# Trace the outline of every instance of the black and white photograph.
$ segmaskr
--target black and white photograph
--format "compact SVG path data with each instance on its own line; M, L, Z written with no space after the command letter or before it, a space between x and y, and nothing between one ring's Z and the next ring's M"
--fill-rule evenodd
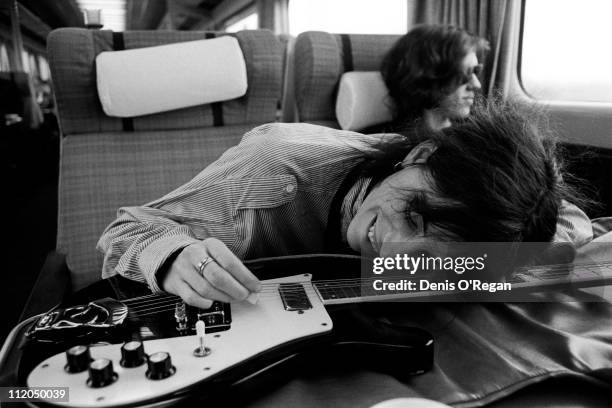
M612 1L601 0L0 0L0 130L5 241L1 276L0 405L8 407L119 408L147 407L352 408L610 408L612 404L612 52Z

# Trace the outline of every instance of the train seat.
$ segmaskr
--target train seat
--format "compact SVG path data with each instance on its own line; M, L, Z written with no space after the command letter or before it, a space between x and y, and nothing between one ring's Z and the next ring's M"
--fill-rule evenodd
M377 71L386 52L400 36L397 35L337 34L317 31L302 33L296 38L293 53L294 62L293 67L295 100L299 121L318 124L338 128L339 126L336 116L336 98L339 84L342 76L345 72L356 71Z
M108 117L103 111L96 88L95 57L103 51L138 48L214 37L218 33L154 31L128 31L116 34L111 31L64 28L53 31L48 37L48 51L55 88L61 131L61 147L59 188L57 252L65 255L73 289L79 289L99 279L102 259L95 249L97 240L108 223L113 220L119 207L144 203L160 196L187 181L224 151L238 142L245 131L257 125L275 120L282 86L283 45L271 32L264 30L243 31L235 34L219 33L219 35L234 35L240 46L246 63L248 90L244 96L231 100L131 118Z

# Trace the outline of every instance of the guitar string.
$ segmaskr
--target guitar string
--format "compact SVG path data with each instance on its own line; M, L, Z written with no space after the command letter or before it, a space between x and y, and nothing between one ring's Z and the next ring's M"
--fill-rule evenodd
M173 298L164 300L164 301L144 306L131 306L129 310L135 313L147 312L157 310L160 308L167 308L167 310L174 310L177 303L182 302L180 298L176 297ZM262 296L258 296L258 300L276 299L278 296L272 293L267 295ZM290 293L285 295L286 297L290 297L293 295Z
M156 308L169 306L174 307L178 303L183 301L181 299L177 297L176 299L166 299L165 301L159 302L155 304L144 306L138 306L134 307L134 306L130 307L130 311L136 312L152 310L155 310Z
M312 283L318 286L322 286L322 289L331 289L354 288L359 286L365 282L371 282L377 278L361 278L359 279L346 279L341 282L335 281L328 281L331 283L325 283L321 284L319 281ZM122 302L135 309L161 305L165 302L171 302L181 300L178 296L168 294L166 295L161 294L155 299L150 299L145 302L135 302L129 299ZM271 297L273 294L274 298L280 287L284 283L275 283L271 284L267 284L265 289L258 293L260 298ZM283 294L288 295L304 293L303 285L301 288L287 288L283 289ZM300 284L311 283L311 281L302 281L291 284Z
M579 269L585 269L591 267L595 267L599 270L612 267L612 261L608 262L604 262L587 264L570 265L566 264L556 264L537 267L522 267L517 269L516 273L530 272L528 273L532 276L534 272L543 271L542 275L546 276L556 271L563 272L568 272L568 269L575 269L579 267ZM157 294L150 294L132 298L127 300L131 300L135 301L143 298L144 300L166 295L162 293ZM315 281L319 283L330 283L341 282L347 280L351 280L354 278L348 278L346 279L323 280ZM267 284L263 282L262 286L274 286L278 285L278 282ZM592 273L596 271L588 270Z
M313 283L320 287L325 287L332 288L336 286L343 286L347 283L353 283L359 280L363 281L367 279L372 280L378 279L375 277L371 277L369 278L352 278L329 280L322 280L314 281ZM125 300L125 302L131 301L136 304L135 300L146 298L142 303L144 304L155 300L156 299L175 295L161 293L159 294L151 295ZM284 283L274 282L276 283L262 283L263 290L259 293L264 293L277 290L279 285ZM535 278L554 279L559 276L555 273L546 273L538 276L534 276ZM402 279L411 280L415 280L421 278L413 275L402 276ZM283 292L289 293L294 290L290 288L285 288ZM292 284L307 283L312 281L301 281ZM568 272L569 271L564 267L562 271L565 274L570 275L564 272ZM520 281L513 281L511 277L510 283L520 283ZM605 268L607 266L597 265L599 269ZM302 289L295 289L299 292Z
M175 304L181 300L178 296L172 295L169 295L162 297L157 301L153 301L146 303L142 303L126 301L122 302L129 306L130 306L130 310L137 311L145 310L151 306L158 307L167 305L171 304ZM259 294L259 298L274 298L280 284L275 284L276 290L268 291ZM302 293L307 290L305 289L301 290L292 290L284 291L285 294L290 295L294 293ZM300 282L303 283L309 283L307 282Z
M153 308L171 305L174 307L176 303L181 301L180 297L173 295L168 295L164 297L160 297L158 300L145 303L141 303L126 301L123 302L133 311L139 311L146 310L149 308ZM272 298L276 291L269 291L262 295L260 294L259 298ZM296 293L303 293L303 291L292 291L294 290L285 292L287 295L291 295L295 292Z
M158 307L139 309L131 310L140 316L145 316L159 313L170 312L176 309L176 303L180 302L180 298L174 296L173 299L167 299L171 303L159 304ZM258 301L266 301L271 299L278 300L278 295L274 294L274 296L260 296ZM345 285L341 288L355 288L355 285ZM361 297L369 295L366 293L361 293ZM402 296L402 293L397 294ZM338 297L341 299L344 297Z
M371 282L377 278L372 277L370 278L351 279L322 281L316 281L312 283L321 290L330 289L343 289L356 287L358 283L362 284ZM131 299L125 300L124 303L128 303L135 307L140 306L155 305L159 304L159 300L165 301L172 300L179 300L178 296L166 294L159 294L153 299L149 299L145 302L139 302L131 301ZM275 295L282 283L272 283L270 284L264 284L265 289L259 292L260 297L268 295L272 293ZM286 295L303 292L303 288L290 288L283 288L283 293ZM405 276L404 280L415 280L418 278L411 276ZM558 276L545 276L544 280L548 279L551 280L558 278ZM310 281L295 282L294 284L310 283ZM517 284L522 282L513 282Z
M162 301L170 300L174 298L178 298L178 296L169 294L164 295L166 296L159 296L154 299L150 299L146 301L144 301L132 302L131 300L125 301L122 303L128 304L134 307L139 306L146 306L157 303L157 302Z
M169 297L178 297L175 295L160 293L143 301L139 300L142 298L132 298L123 300L123 303L130 304L134 306L151 304L155 302L159 299L165 299ZM347 279L323 281L312 282L318 285L326 285L326 287L343 286L347 283L353 284L360 279L351 278L353 279ZM285 284L281 282L279 283L266 283L262 284L263 289L259 292L260 294L275 293L278 289L280 284ZM284 293L300 292L303 290L298 288L294 289L290 288L283 289ZM297 284L311 283L311 281L302 281L289 283L290 285ZM374 277L369 279L375 279Z
M172 312L176 310L176 306L179 302L181 298L177 298L172 304L166 304L156 308L145 309L137 310L129 309L135 317L142 317L149 316L162 313ZM263 297L258 300L258 302L264 302L278 299L275 297ZM305 291L311 296L316 296L313 289L309 290Z
M178 297L174 295L163 293L152 295L148 295L145 300L140 300L145 297L132 298L123 300L122 303L130 304L134 306L151 304L155 302L159 299L165 299L169 297ZM357 281L354 277L350 279L328 280L316 281L315 284L329 285L329 287L336 285L342 285L346 282L352 283ZM280 284L286 284L283 282L278 282L274 283L262 283L263 290L258 293L267 293L276 292ZM301 289L294 289L288 288L283 291L286 293L297 292L301 292ZM298 284L309 283L312 281L306 280L307 281L292 282L288 284Z
M351 297L363 296L365 292L372 291L370 285L363 287L367 281L363 282L343 285L337 285L330 287L317 288L322 295L330 296L330 292L339 292L338 297ZM181 302L179 297L174 296L158 300L159 301L143 305L126 304L135 312L154 310L157 308L167 306L172 308L175 307L176 303ZM260 293L257 299L261 300L273 298L275 299L279 297L278 289L272 292ZM283 291L283 296L288 298L301 296L304 292L303 290L298 290L296 291ZM398 293L409 293L414 291L408 290L401 291ZM422 289L417 292L424 292ZM341 290L344 296L340 292Z
M143 310L143 313L138 313L138 317L148 316L168 312L172 312L177 307L175 302L174 305L170 307L160 308L156 310L154 309L147 310ZM260 296L260 301L266 301L271 299L272 297ZM314 292L314 289L304 289L308 292ZM276 301L279 297L275 294L273 298ZM347 287L355 288L354 284ZM278 287L279 283L272 285ZM176 297L176 302L180 300ZM315 295L314 293L310 293L311 295ZM343 285L346 287L348 285ZM367 296L367 292L365 295Z
M136 311L141 306L145 311L147 306L152 306L159 307L169 303L181 301L178 296L160 293L162 294L152 294L125 300L124 303L131 305ZM376 279L374 276L370 278L334 280L325 281L325 280L313 282L317 287L321 286L321 289L338 289L355 288L357 282L367 282ZM259 295L260 298L264 298L272 292L275 297L280 285L284 283L278 283L262 284L265 288ZM294 289L286 288L282 291L286 295L290 295L294 293L303 293L303 288ZM591 264L599 269L607 267L605 264L612 264L611 262ZM554 265L557 269L561 268L567 272L568 265ZM418 278L413 276L407 276L403 278L408 280ZM539 268L548 271L556 268L553 267L549 268ZM588 264L576 265L583 269ZM305 283L310 283L309 280L304 282L297 282L294 284ZM546 277L551 280L558 276ZM569 266L573 268L577 266Z
M582 269L595 266L598 269L608 268L612 267L612 262L605 262L603 263L582 264L576 265L558 264L535 268L522 268L517 270L516 273L520 273L526 270L528 272L532 275L534 271L545 271L541 274L544 276L551 275L551 274L556 276L555 271L564 272L568 272L569 268L574 269L579 266ZM161 293L156 294L150 294L125 300L128 301L134 301L142 299L146 301L153 298L167 296L167 294ZM355 278L349 278L345 279L323 280L314 281L319 284L332 284L340 282L353 280ZM271 286L275 287L280 283L276 282L267 284L266 283L262 283L262 287ZM403 279L409 279L415 277L407 276ZM589 270L589 272L594 272L596 271ZM533 276L537 278L539 276Z

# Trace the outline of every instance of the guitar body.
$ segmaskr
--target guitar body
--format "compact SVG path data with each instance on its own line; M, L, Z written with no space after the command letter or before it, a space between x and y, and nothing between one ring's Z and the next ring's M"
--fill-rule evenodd
M280 378L289 378L297 372L347 370L357 367L365 367L390 373L400 378L428 371L433 361L433 338L422 329L394 325L389 317L397 312L399 304L325 305L313 283L320 281L340 280L359 273L359 257L303 256L260 260L247 264L264 283L265 287L255 305L246 302L220 306L211 311L196 311L197 319L207 322L206 335L202 338L209 355L197 357L193 352L201 346L188 313L180 309L178 300L152 298L144 285L118 277L102 281L74 295L61 307L86 304L95 299L111 298L121 300L128 299L128 318L116 327L93 329L89 332L67 329L62 339L53 340L43 331L33 334L25 348L20 369L21 378L28 387L68 387L70 394L69 402L51 402L56 405L85 407L162 406L195 399L223 399L227 404L229 387L251 391L264 389ZM98 387L92 386L88 370L74 373L67 372L65 350L77 344L88 344L92 360L107 359L112 362L114 378L110 384ZM149 379L147 362L135 367L123 367L120 362L123 343L135 339L141 340L148 357L163 351L171 356L172 374L162 379Z

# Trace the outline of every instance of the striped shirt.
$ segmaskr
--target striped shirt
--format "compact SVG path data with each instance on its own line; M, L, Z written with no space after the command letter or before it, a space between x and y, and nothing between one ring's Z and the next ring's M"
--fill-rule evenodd
M330 206L336 192L349 171L363 159L363 151L380 137L339 130L307 124L274 123L258 127L245 134L238 145L228 150L189 182L161 198L140 207L126 207L119 209L117 219L107 227L98 243L98 249L104 253L103 278L118 273L130 279L145 280L153 291L160 291L155 274L173 253L199 240L214 237L220 240L241 259L250 259L259 257L321 252L325 251L325 235Z
M226 152L189 182L161 198L140 207L126 207L119 209L117 219L107 227L98 243L98 249L104 253L103 278L118 273L128 278L147 282L154 292L160 291L156 277L157 272L171 255L189 245L209 237L216 237L241 259L250 259L259 257L322 252L326 249L326 230L332 200L346 176L364 157L363 152L380 139L380 135L367 135L302 123L274 123L257 127L244 135L240 143ZM560 213L555 240L582 243L591 239L592 233L590 221L580 209L564 201ZM348 212L354 213L355 202L363 200L368 181L362 180L356 185L362 185L363 189L351 189ZM342 220L342 230L346 229L346 220Z

